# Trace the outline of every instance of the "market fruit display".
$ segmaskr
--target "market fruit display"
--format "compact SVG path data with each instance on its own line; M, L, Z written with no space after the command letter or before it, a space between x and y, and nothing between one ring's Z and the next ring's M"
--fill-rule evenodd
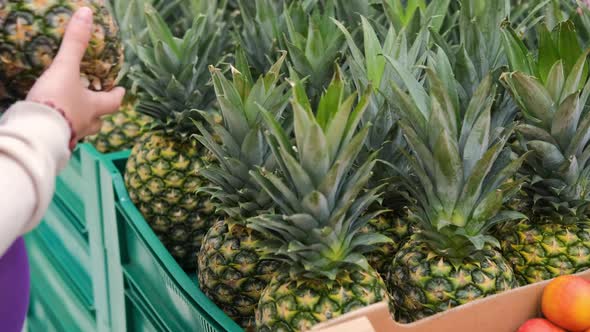
M81 68L81 74L84 84L89 88L96 91L109 90L114 87L115 82L123 63L123 49L116 21L107 9L103 0L70 1L66 0L35 1L17 0L5 0L0 3L0 103L5 106L24 98L36 80L51 63L58 50L62 38L72 14L79 8L83 6L88 6L94 11L94 28L90 45L82 61Z
M139 61L129 75L139 89L139 112L151 116L156 124L132 150L125 176L130 195L159 237L183 267L196 270L201 290L244 329L300 331L368 304L387 300L398 322L410 322L533 282L590 268L586 227L587 119L581 110L589 94L583 39L574 43L576 22L557 19L545 6L464 0L395 5L386 0L365 6L356 1L350 7L363 14L355 18L340 1L330 0L272 2L261 0L208 7L183 34L177 24L148 11L148 38L132 46ZM232 43L220 30L233 28ZM229 17L239 17L233 27L223 22ZM180 165L193 165L191 170L174 168ZM185 196L192 205L177 204ZM185 23L181 10L173 15ZM548 152L536 147L554 145ZM556 150L563 156L557 164Z
M557 326L548 320L540 318L534 318L536 319L531 319L526 322L516 332L564 332L566 331Z
M527 321L518 332L590 330L590 283L569 275L590 269L590 51L590 10L571 1L387 0L261 0L213 1L111 0L112 16L99 0L0 1L0 76L3 98L22 98L26 88L50 61L71 11L82 4L90 4L96 13L96 32L82 70L91 89L110 89L118 71L128 94L120 113L105 118L101 132L88 140L102 153L130 149L123 177L130 199L176 262L189 278L220 310L245 331L303 331L371 304L387 302L397 323L409 323L528 284L554 278L541 299L544 318ZM113 16L121 27L120 39Z
M569 331L584 331L590 328L590 297L590 282L579 277L571 276L561 276L551 281L544 290L542 300L542 312L545 317L557 325Z

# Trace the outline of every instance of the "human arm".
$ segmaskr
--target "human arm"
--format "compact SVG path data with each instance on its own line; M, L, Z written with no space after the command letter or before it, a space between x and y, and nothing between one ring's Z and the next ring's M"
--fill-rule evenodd
M50 202L53 195L55 176L65 165L69 157L68 143L70 139L70 131L67 121L55 110L47 106L31 102L21 102L12 106L0 119L0 187L2 191L0 198L0 257L17 237L29 231L36 226L41 219Z
M17 237L37 226L48 206L53 195L56 174L65 166L70 155L69 146L80 138L97 132L101 125L100 116L117 111L125 92L123 88L117 88L109 92L93 92L84 88L81 83L79 68L91 35L92 21L92 12L87 8L83 8L76 13L70 22L59 52L50 68L39 79L28 95L27 101L16 103L0 118L0 186L2 194L0 198L0 257Z

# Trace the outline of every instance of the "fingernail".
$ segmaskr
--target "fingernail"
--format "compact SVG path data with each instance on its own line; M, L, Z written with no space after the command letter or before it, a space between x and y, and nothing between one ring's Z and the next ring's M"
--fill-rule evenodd
M92 19L93 13L91 9L87 7L81 7L76 13L76 18L87 23L91 23L92 21Z

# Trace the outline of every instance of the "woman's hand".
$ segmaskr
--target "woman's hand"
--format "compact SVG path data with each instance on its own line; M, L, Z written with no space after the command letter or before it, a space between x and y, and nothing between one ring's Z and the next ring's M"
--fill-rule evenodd
M85 7L78 10L73 16L67 28L59 51L52 64L38 80L31 90L27 97L28 101L50 103L64 112L66 117L71 123L77 139L97 133L101 127L101 116L115 112L119 108L125 93L125 89L118 87L109 92L95 92L85 88L80 78L80 65L91 37L93 25L93 14L91 9Z

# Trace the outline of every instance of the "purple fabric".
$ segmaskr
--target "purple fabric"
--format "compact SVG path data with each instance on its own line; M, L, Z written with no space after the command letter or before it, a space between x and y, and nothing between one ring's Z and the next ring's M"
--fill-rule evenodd
M0 259L0 331L5 332L21 332L23 327L29 305L30 287L30 281L29 264L25 244L23 239L19 238L14 243Z

